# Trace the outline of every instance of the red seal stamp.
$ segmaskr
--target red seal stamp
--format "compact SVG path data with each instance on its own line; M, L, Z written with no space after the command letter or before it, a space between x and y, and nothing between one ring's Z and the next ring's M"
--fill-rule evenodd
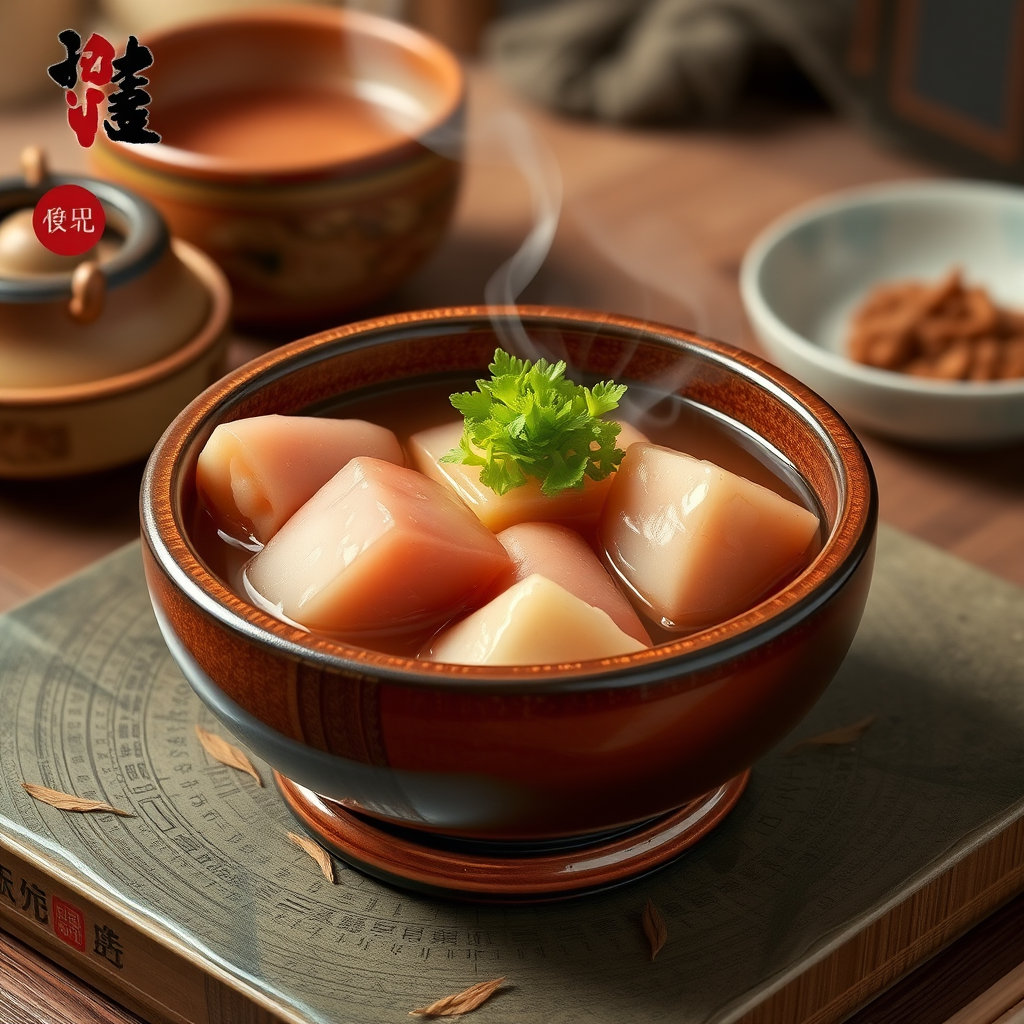
M86 188L71 183L51 188L37 203L33 216L33 225L36 236L45 247L55 253L67 256L81 255L93 247L102 236L105 225L105 213L98 198Z

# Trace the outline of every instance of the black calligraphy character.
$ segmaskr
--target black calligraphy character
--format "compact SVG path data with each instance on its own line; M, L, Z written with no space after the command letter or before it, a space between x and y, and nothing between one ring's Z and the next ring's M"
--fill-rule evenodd
M25 879L22 879L20 890L25 899L21 909L26 911L31 906L37 921L48 924L48 915L45 892L36 885L28 883Z
M118 89L108 97L107 107L109 120L104 121L105 131L110 140L136 144L159 143L161 136L147 128L148 118L147 106L152 98L142 87L149 84L149 79L136 73L152 65L153 61L150 49L138 43L136 37L130 35L124 55L111 62L116 71L111 80L118 84ZM111 125L111 120L116 124L116 128Z
M5 896L13 903L17 902L12 887L13 877L10 871L7 867L0 865L0 896Z
M95 938L94 947L94 952L101 956L118 968L124 968L122 959L123 951L118 935L107 925L94 925Z
M77 84L77 69L80 56L81 36L70 28L59 33L58 38L65 48L67 55L65 60L48 67L47 73L57 84L66 89L73 89Z

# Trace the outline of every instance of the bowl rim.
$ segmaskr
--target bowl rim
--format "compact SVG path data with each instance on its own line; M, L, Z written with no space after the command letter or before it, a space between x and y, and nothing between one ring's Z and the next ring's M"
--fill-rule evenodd
M226 278L214 261L199 249L182 239L172 238L170 245L175 254L200 281L211 300L209 311L197 333L183 345L162 358L139 368L114 376L73 384L52 387L8 388L0 387L0 409L8 411L70 406L104 401L128 392L145 389L182 371L206 355L224 337L231 311L231 290Z
M145 41L156 54L163 40L183 38L213 29L276 24L303 25L373 36L388 42L405 51L419 53L439 72L447 95L438 112L415 130L417 134L403 138L355 159L332 160L268 170L246 170L240 162L223 159L166 144L139 146L111 142L101 133L96 137L101 157L122 161L172 179L181 178L205 183L263 187L274 184L301 183L326 179L358 177L379 167L401 162L430 146L431 135L438 135L437 145L450 150L444 129L458 117L465 101L466 85L463 68L454 54L440 42L412 27L368 12L345 8L304 5L259 8L226 12L156 30Z
M860 441L835 410L802 383L758 356L687 330L615 314L548 306L469 306L391 314L321 332L273 350L223 377L189 404L166 430L148 460L140 493L142 538L157 566L189 603L236 635L277 654L327 671L418 687L548 695L558 692L643 686L743 657L797 626L837 594L872 550L879 500L873 472ZM605 329L665 344L682 352L695 350L761 388L805 420L829 455L839 484L839 508L834 526L817 556L792 582L743 614L703 631L629 655L561 665L477 666L423 661L383 654L294 628L237 596L208 570L188 540L176 498L180 491L180 454L220 412L294 369L312 365L336 351L371 346L387 337L393 341L443 327L446 332L492 326L496 317L517 318L529 326Z
M909 181L865 186L839 191L800 205L772 221L757 235L744 254L740 270L740 295L752 322L771 335L769 340L787 348L821 369L897 395L911 393L917 395L971 403L983 398L1012 398L1024 396L1024 378L993 381L944 381L918 377L861 364L822 347L789 326L770 305L761 288L761 275L765 264L779 245L800 228L852 209L903 204L908 201L942 201L959 204L974 202L1009 202L1024 209L1024 190L1004 183L921 179Z

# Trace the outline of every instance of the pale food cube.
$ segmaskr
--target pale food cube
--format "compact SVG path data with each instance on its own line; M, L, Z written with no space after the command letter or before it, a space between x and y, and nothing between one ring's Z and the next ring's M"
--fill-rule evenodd
M408 447L412 463L422 473L452 488L488 528L497 533L518 523L539 521L560 522L582 529L597 523L614 474L600 482L586 479L583 489L564 491L554 497L543 494L540 483L533 479L501 496L480 482L480 468L454 463L441 463L440 459L458 445L463 431L462 420L419 431L409 438ZM616 446L626 451L628 444L647 440L643 434L628 424L623 424Z
M513 563L508 571L501 574L495 584L495 591L503 590L535 574L544 576L587 603L606 612L620 630L648 646L650 638L635 611L584 539L569 528L552 523L522 523L502 531L496 537L508 553Z
M356 457L316 493L248 564L247 582L267 602L287 618L311 630L351 637L370 632L397 632L438 626L478 604L496 576L508 567L508 557L499 542L448 489L414 471L372 458Z
M753 606L801 566L818 528L818 518L806 509L761 486L714 465L673 450L650 444L631 447L618 471L608 497L600 527L600 538L610 563L655 618L669 629L696 630L722 622Z
M437 636L424 658L455 664L495 665L558 664L622 656L644 649L648 646L620 630L605 612L588 604L544 576L537 574L517 583L483 607Z
M405 462L401 446L391 430L362 420L295 416L264 415L217 425L200 455L197 466L197 484L219 523L228 533L248 532L265 544L294 512L355 456L368 456L401 465Z

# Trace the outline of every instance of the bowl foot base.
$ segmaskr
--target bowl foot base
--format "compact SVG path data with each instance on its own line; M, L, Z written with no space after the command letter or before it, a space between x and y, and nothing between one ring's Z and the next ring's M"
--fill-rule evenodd
M291 811L315 838L344 861L367 874L400 887L443 897L483 902L541 902L564 899L617 886L665 866L709 832L729 813L747 785L749 770L710 793L693 800L671 812L630 827L596 835L541 842L493 842L445 836L388 823L351 810L318 795L275 772L275 780Z

